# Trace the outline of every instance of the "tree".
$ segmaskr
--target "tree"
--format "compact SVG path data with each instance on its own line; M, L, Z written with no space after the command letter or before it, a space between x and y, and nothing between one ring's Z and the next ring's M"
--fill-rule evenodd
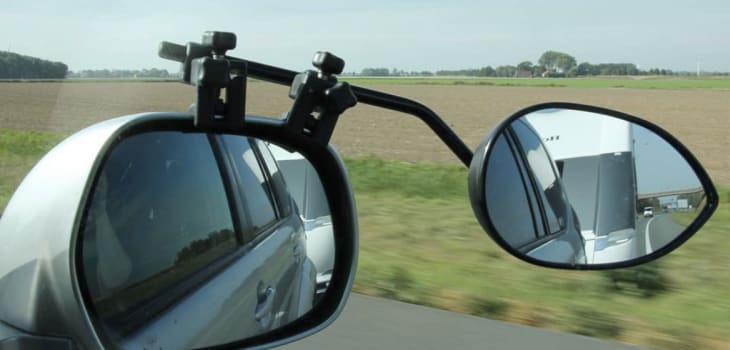
M546 51L539 59L538 63L543 66L548 70L552 72L561 73L566 73L572 68L576 67L577 63L575 58L568 54L560 52L554 51Z
M532 69L532 75L536 77L540 77L544 75L542 74L545 73L547 69L542 65L541 65L537 64L539 65L534 65Z
M10 52L0 52L0 79L62 79L66 77L68 67L64 64L60 62L53 62L29 56L22 55Z
M480 76L488 77L492 77L496 76L496 72L495 69L490 66L488 66L480 69Z
M637 67L633 64L625 63L604 63L596 65L600 75L638 75L639 71Z
M517 68L514 66L509 65L505 65L503 66L498 66L496 69L496 76L501 77L514 77L516 72L517 72Z
M365 68L361 71L361 75L366 76L389 76L391 71L387 68Z
M529 61L523 61L517 65L517 69L523 71L527 71L532 72L533 66L533 64Z
M593 75L597 75L598 73L597 67L587 62L583 62L577 66L576 73L576 75L581 76Z

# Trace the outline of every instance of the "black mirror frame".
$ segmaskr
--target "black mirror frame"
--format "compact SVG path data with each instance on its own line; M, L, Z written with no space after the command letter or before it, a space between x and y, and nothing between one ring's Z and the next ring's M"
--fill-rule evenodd
M500 122L496 127L491 130L476 149L470 167L468 178L469 195L473 211L482 227L491 238L502 248L517 258L532 264L551 268L583 270L600 270L630 267L650 262L667 254L681 245L693 235L706 223L718 206L719 198L715 187L706 171L692 153L672 135L658 126L650 122L628 114L613 110L595 106L563 102L549 102L535 105L522 109ZM639 125L655 133L675 148L688 163L697 176L707 196L707 201L705 206L694 221L679 235L669 243L648 255L625 261L612 263L580 265L550 262L536 259L520 252L511 246L499 235L488 214L485 191L486 168L494 141L512 122L530 113L545 109L568 109L596 113L613 117Z
M358 223L352 190L344 163L333 148L316 142L304 135L287 132L283 121L267 118L247 117L245 130L238 132L225 132L229 134L260 138L301 153L317 171L322 183L327 185L324 188L330 208L335 237L335 259L332 277L328 290L315 306L300 319L267 333L238 341L209 347L206 349L265 348L279 346L309 336L323 329L334 321L342 310L351 290L357 265ZM147 113L136 119L107 142L95 164L83 200L84 213L88 208L91 190L96 182L102 166L110 150L114 145L127 136L147 131L170 130L188 132L206 132L195 128L192 113ZM91 320L99 340L107 346L111 345L100 327L83 280L83 270L81 242L81 229L76 229L72 237L72 265L88 316ZM78 221L75 227L80 228Z

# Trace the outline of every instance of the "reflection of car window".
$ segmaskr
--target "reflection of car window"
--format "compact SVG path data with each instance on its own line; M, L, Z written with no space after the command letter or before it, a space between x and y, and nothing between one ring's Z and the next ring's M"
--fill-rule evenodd
M539 137L522 122L519 121L512 124L512 128L517 137L537 183L539 191L541 195L543 204L549 207L544 209L549 229L551 233L556 233L562 230L565 226L565 208L562 191L556 175L551 161Z
M185 134L178 132L150 132L132 136L118 143L104 163L93 190L84 225L82 247L86 285L98 315L115 329L131 327L130 319L145 320L134 315L137 309L149 309L149 303L163 294L181 294L186 288L174 287L211 262L236 248L237 243L231 214L220 172L207 137L203 134Z
M276 220L276 213L272 202L271 191L259 164L258 159L247 138L238 136L224 135L223 140L235 166L240 189L248 210L248 221L251 229L255 232L268 225Z
M268 169L272 177L279 176L279 168L277 163L273 157L268 149L268 147L261 139L256 139L256 143L261 151L262 158Z
M305 177L306 193L304 211L303 215L307 219L313 219L325 217L330 215L329 204L328 204L326 195L324 191L324 187L314 167L306 161Z
M297 152L291 152L274 144L269 144L269 148L276 157L276 161L286 182L286 186L290 195L294 200L299 210L300 216L306 220L326 219L330 212L324 188L315 168L303 155Z
M486 194L487 202L491 204L487 209L492 222L498 232L507 233L503 236L512 247L519 247L536 240L535 226L528 201L527 191L512 151L503 135L497 139L491 151L489 162L486 172ZM497 197L500 200L489 200Z
M290 194L287 189L287 185L284 178L283 171L271 153L268 145L260 139L254 139L257 147L270 176L270 184L275 196L279 211L279 217L286 217L290 215Z

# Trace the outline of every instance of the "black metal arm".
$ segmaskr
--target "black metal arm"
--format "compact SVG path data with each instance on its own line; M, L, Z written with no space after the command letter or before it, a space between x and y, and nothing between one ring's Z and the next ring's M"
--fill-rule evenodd
M440 116L426 106L416 101L406 98L353 85L352 90L359 102L370 105L413 115L423 121L450 149L467 167L470 165L473 154L469 148L443 120ZM287 85L291 84L297 72L251 61L248 61L248 76L269 82Z

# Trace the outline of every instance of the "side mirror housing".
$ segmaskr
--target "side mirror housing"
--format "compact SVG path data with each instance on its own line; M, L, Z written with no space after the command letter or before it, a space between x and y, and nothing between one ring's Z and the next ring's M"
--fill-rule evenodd
M276 346L302 338L328 326L340 313L352 286L357 256L357 224L352 193L342 161L334 149L285 132L278 121L247 116L247 130L236 134L204 133L195 130L192 115L181 113L149 113L111 119L76 133L49 152L26 177L9 202L0 221L0 234L6 243L0 249L0 319L29 336L49 334L58 335L82 348L152 346L190 348L224 345L238 347ZM283 152L295 154L315 179L308 187L319 185L318 207L327 212L327 225L306 224L293 193L297 191L279 165ZM307 241L320 241L317 252Z
M482 226L495 241L514 256L532 263L552 267L579 269L604 269L637 265L667 254L692 236L709 218L718 205L717 193L708 175L692 154L670 134L653 124L626 114L601 108L568 103L549 103L526 108L503 121L488 135L477 149L470 167L469 180L470 198L474 212ZM652 208L665 208L659 212Z

